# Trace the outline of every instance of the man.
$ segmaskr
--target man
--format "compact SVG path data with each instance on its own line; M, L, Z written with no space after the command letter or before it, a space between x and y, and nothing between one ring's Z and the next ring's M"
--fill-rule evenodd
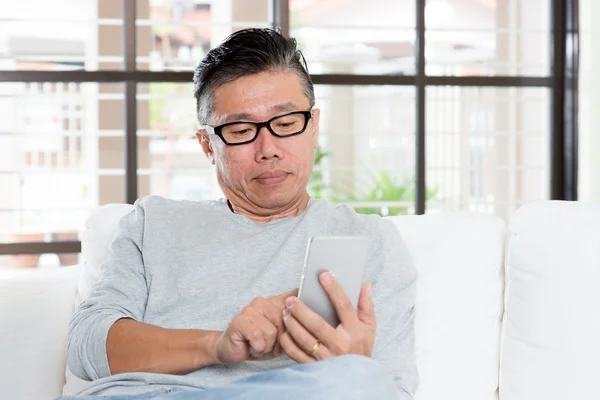
M412 399L418 382L415 362L413 325L416 275L407 250L393 224L376 216L362 216L345 206L330 206L326 201L310 199L306 189L313 165L313 152L317 145L320 113L314 106L313 86L303 57L293 41L270 29L249 29L232 34L222 45L210 51L194 73L198 117L202 127L195 136L215 169L225 200L196 202L150 197L137 201L134 210L122 219L111 247L111 258L101 265L102 277L71 319L68 345L68 366L74 374L92 383L80 395L107 396L112 399L182 399L248 398L262 399L389 398ZM331 275L325 272L319 279L337 310L341 324L332 328L295 297L309 237L316 235L364 235L370 238L369 256L357 311Z

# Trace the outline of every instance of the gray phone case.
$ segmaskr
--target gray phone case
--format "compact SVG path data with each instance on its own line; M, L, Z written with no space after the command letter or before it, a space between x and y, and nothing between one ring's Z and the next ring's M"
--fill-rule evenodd
M327 321L331 326L336 327L339 323L337 313L320 283L318 277L322 272L330 271L334 274L336 279L351 301L355 310L357 306L363 279L363 274L368 252L368 238L359 236L317 236L309 239L301 280L299 292L299 298L311 309Z

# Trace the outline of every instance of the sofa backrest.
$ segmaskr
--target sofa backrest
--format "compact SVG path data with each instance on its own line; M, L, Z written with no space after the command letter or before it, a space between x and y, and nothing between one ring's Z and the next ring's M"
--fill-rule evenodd
M417 400L490 400L495 398L498 385L501 325L503 310L505 224L499 219L489 215L470 213L454 213L434 215L394 217L393 220L406 242L415 261L419 276L417 283L416 324L417 361L421 377Z
M77 287L77 292L74 304L76 308L82 301L88 297L91 287L99 278L99 265L109 257L109 247L116 232L118 222L125 215L133 210L133 206L129 204L117 204L115 203L102 206L93 212L88 218L81 233L82 255L81 260L82 264L82 272ZM75 394L80 392L88 386L88 382L76 377L67 367L65 372L66 380L63 390L65 394Z
M568 202L542 202L527 205L518 210L510 224L508 245L506 299L506 312L503 336L500 389L500 400L542 399L547 400L600 400L600 276L600 204L591 204Z

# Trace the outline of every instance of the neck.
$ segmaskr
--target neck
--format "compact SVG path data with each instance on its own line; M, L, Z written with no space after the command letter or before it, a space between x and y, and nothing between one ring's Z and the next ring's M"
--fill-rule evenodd
M230 209L236 214L242 215L247 217L257 224L264 224L273 220L300 215L306 208L310 199L310 197L306 191L303 194L293 201L283 207L281 207L274 209L264 208L257 205L247 203L238 198L234 195L227 196L227 200L229 204Z

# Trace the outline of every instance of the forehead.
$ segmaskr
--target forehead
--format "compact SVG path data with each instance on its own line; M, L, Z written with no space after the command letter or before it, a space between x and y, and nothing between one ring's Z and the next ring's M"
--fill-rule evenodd
M277 111L279 105L291 103L306 111L310 105L309 100L304 93L300 77L292 72L264 72L259 74L245 76L220 86L214 91L214 111L219 122L224 122L235 114L246 114L253 118L267 118Z

